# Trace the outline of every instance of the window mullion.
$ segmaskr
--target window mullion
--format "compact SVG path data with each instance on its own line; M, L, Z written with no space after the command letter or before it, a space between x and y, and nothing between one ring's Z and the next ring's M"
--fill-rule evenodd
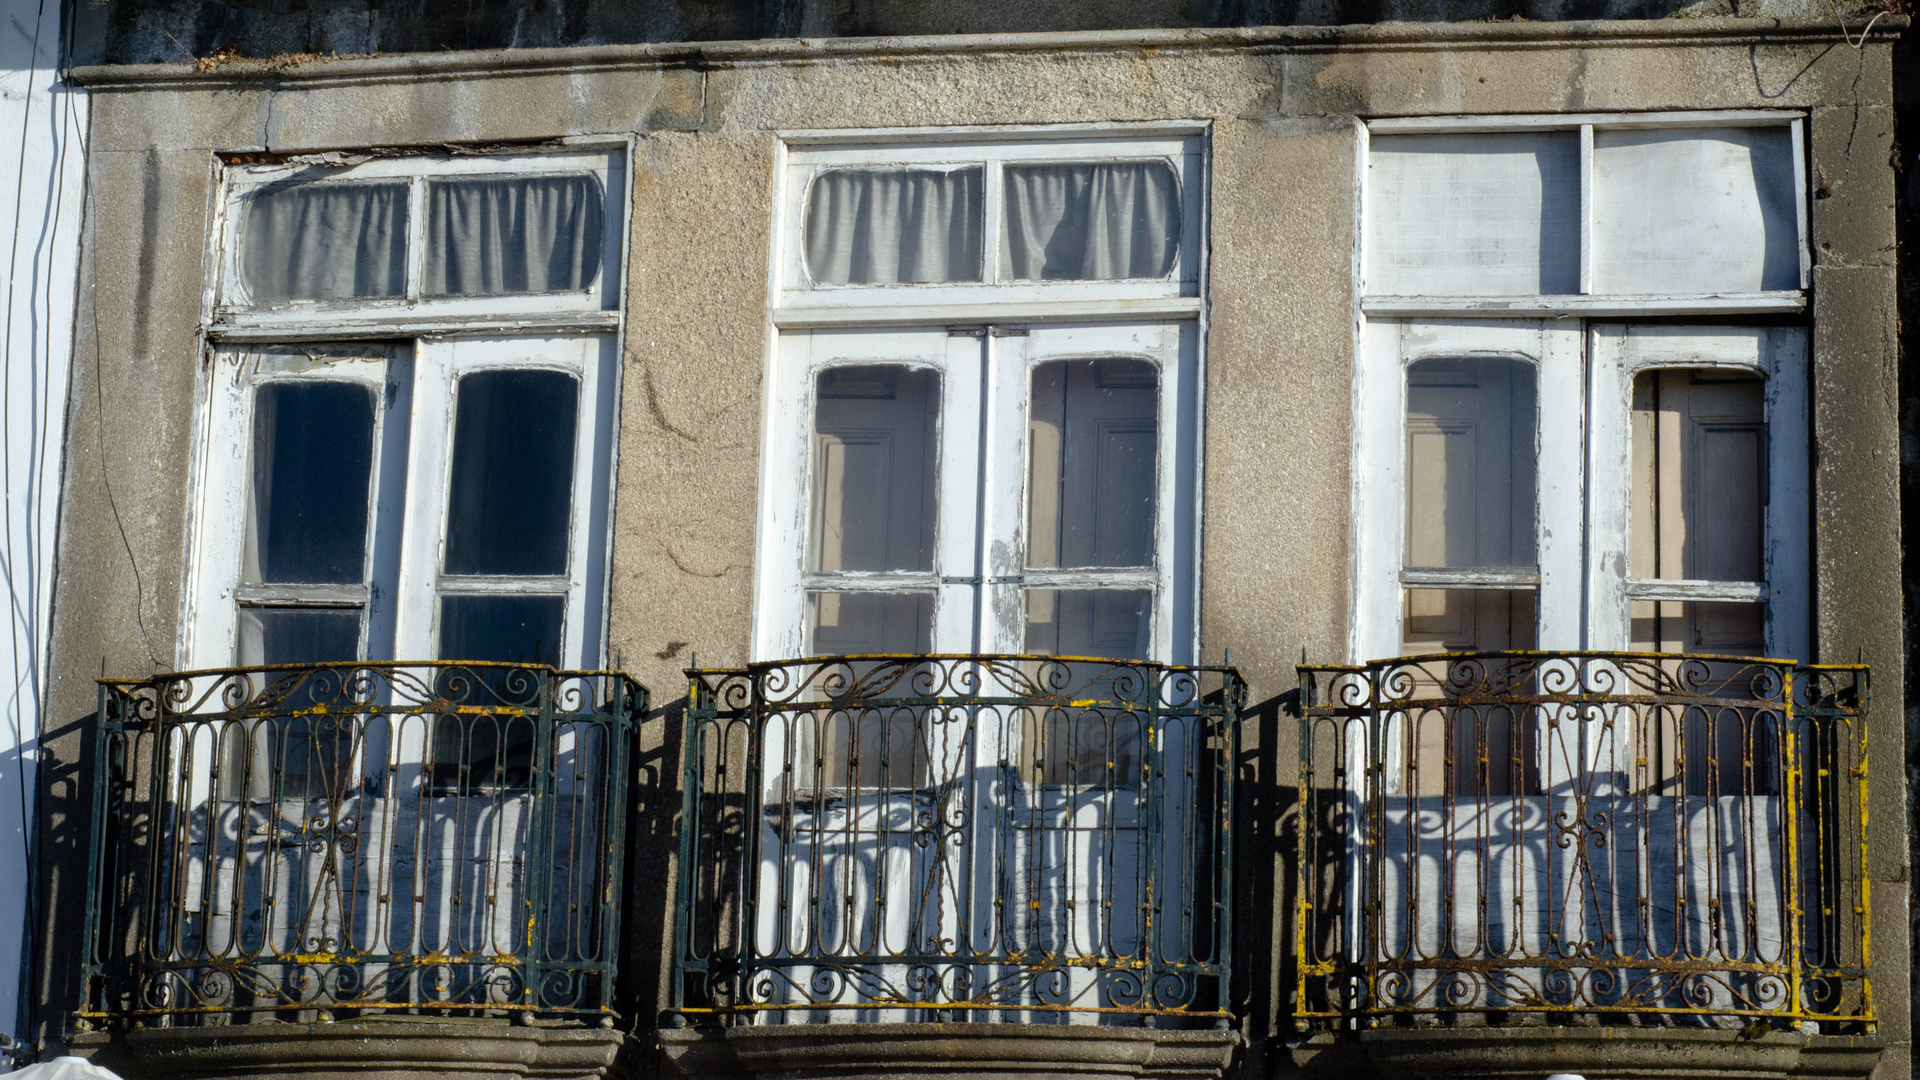
M978 425L974 574L984 579L972 587L976 600L972 638L973 651L1019 652L1023 641L1019 576L1025 560L1022 525L1026 444L1025 374L1029 337L1011 337L990 332L982 337L983 367Z
M411 180L409 190L408 243L406 255L407 263L407 279L406 296L409 302L417 302L422 294L424 249L426 241L426 177L416 175Z
M451 456L453 355L456 342L421 340L414 348L413 424L409 439L412 451L407 462L406 513L400 527L400 548L396 563L394 652L397 659L416 660L437 656L435 633L441 542L447 516L447 482Z
M1578 322L1569 327L1553 322L1541 326L1536 481L1538 488L1537 558L1541 582L1538 603L1538 647L1546 649L1583 648L1586 644L1583 591L1586 556L1582 525L1586 517L1586 470L1584 458L1589 437L1584 332ZM1597 431L1590 434L1596 441L1612 437Z
M1579 218L1579 288L1582 295L1592 295L1594 285L1593 218L1593 181L1594 129L1592 124L1583 124L1580 128L1579 172L1577 197Z
M1000 249L1004 210L1004 159L990 156L985 164L982 235L983 250L982 281L986 283L997 283L1000 278Z

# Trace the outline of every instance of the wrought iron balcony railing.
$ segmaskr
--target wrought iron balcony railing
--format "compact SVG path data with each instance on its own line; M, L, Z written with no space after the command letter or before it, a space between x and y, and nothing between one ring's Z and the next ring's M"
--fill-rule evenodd
M1868 879L1865 866L1867 669L1724 657L1541 652L1422 656L1349 667L1302 667L1301 838L1295 933L1298 982L1293 1012L1301 1029L1417 1023L1447 1013L1453 1023L1507 1023L1575 1013L1606 1022L1711 1026L1815 1022L1828 1032L1871 1032L1875 1020L1867 974Z
M337 664L177 673L139 682L101 681L89 886L87 996L82 1024L231 1022L252 1019L324 1019L391 1012L526 1015L611 1023L628 755L647 692L625 675L494 663Z
M1246 689L1233 669L1032 656L863 656L760 663L740 670L691 670L674 1001L676 1023L920 1021L1137 1022L1154 1016L1225 1022L1231 926L1230 817L1236 725Z

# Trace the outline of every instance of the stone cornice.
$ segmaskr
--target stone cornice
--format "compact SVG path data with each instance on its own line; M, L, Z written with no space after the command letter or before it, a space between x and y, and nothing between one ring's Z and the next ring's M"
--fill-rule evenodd
M1620 46L1841 44L1841 24L1824 19L1704 18L1690 19L1527 22L1386 23L1340 26L1290 26L1212 29L1158 29L917 36L779 39L418 53L296 61L254 60L169 64L80 66L67 72L69 82L101 90L134 90L191 83L209 87L390 82L678 67L702 68L811 61L1044 52L1206 51L1299 52L1562 48L1598 45ZM1871 44L1887 47L1909 25L1906 17L1885 15L1873 25ZM1848 34L1857 37L1868 25L1866 20L1847 20Z

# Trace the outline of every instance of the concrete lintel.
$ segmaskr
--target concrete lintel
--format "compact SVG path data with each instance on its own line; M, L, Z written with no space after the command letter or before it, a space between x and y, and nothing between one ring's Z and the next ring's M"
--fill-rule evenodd
M1069 31L844 38L790 38L735 41L460 51L297 61L267 59L168 64L79 66L68 72L70 81L102 91L181 83L230 84L379 81L695 65L709 67L777 61L980 53L1102 51L1133 49L1261 49L1318 52L1348 50L1574 47L1590 44L1778 44L1834 42L1844 26L1853 35L1867 30L1867 20L1725 17L1693 19L1518 22L1385 23L1338 26L1277 26L1234 28ZM1889 44L1909 23L1905 16L1884 16L1874 28L1879 44Z

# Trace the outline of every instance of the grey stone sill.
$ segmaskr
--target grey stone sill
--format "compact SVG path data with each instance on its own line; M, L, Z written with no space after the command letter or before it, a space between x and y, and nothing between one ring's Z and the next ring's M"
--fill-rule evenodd
M482 1074L512 1080L550 1077L583 1080L604 1076L629 1038L618 1031L597 1028L532 1026L450 1018L402 1019L324 1023L268 1023L207 1027L148 1028L131 1032L91 1032L74 1037L71 1053L96 1060L131 1080L166 1077L175 1080L241 1076L259 1080L361 1073L440 1080Z
M1080 1024L953 1023L850 1023L670 1029L659 1032L662 1048L673 1067L685 1076L707 1078L779 1077L794 1080L811 1077L863 1080L934 1073L943 1075L1101 1077L1116 1080L1209 1080L1223 1075L1241 1041L1238 1032L1229 1030L1164 1030Z
M1570 1026L1508 1028L1476 1027L1375 1028L1348 1035L1317 1035L1292 1050L1293 1063L1309 1078L1357 1075L1537 1079L1557 1072L1614 1080L1658 1080L1676 1078L1763 1080L1843 1080L1869 1077L1880 1057L1884 1041L1868 1036L1811 1036L1789 1031L1746 1032L1739 1030Z

